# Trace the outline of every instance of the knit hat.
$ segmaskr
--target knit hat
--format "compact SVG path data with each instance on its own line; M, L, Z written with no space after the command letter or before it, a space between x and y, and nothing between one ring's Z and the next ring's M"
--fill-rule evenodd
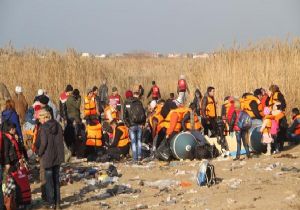
M118 91L117 87L113 87L112 90L112 92L114 92Z
M22 87L20 86L16 86L15 91L17 93L22 93Z
M39 89L37 93L37 97L38 96L44 95L44 90L43 89Z
M72 85L68 84L66 87L65 92L69 92L73 91L73 89Z
M179 79L185 79L185 75L180 75Z
M150 107L153 109L156 107L157 103L155 100L152 100L150 104Z
M47 96L43 95L42 95L38 97L38 101L43 104L46 105L49 103L49 98Z
M125 94L126 99L133 97L133 94L131 90L127 90Z

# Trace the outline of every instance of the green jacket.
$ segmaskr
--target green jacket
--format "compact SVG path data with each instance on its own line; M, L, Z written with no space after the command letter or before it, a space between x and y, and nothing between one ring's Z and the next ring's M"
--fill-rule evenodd
M73 119L77 122L79 122L81 120L80 115L81 97L80 96L77 100L74 96L69 96L66 102L67 111L68 119Z

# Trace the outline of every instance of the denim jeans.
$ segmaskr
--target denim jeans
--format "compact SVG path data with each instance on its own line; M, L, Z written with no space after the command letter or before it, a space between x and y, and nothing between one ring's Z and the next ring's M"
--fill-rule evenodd
M51 205L60 203L60 191L59 174L60 166L56 166L49 168L45 169L46 189L47 202Z
M3 193L2 188L3 174L2 166L0 164L0 187L1 185L0 194L0 209L4 209L4 204Z
M132 148L133 158L135 161L140 160L142 157L142 145L141 141L142 137L142 127L137 125L136 126L132 126L129 128L129 132L131 143Z
M241 144L243 141L243 145L246 151L246 155L248 156L250 155L249 148L249 147L246 140L246 132L248 131L236 131L237 148L237 150L236 157L240 157Z

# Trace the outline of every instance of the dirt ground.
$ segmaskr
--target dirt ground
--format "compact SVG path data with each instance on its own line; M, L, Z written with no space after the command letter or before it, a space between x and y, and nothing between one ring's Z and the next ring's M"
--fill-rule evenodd
M232 161L232 159L217 159L212 161L216 171L216 175L219 179L220 183L209 188L198 186L195 178L198 170L200 161L174 161L169 164L157 161L144 164L140 166L123 163L116 163L117 171L122 174L117 183L105 187L87 186L86 182L82 179L71 184L67 184L61 188L63 209L121 209L125 210L129 209L161 209L165 210L202 209L208 210L221 209L271 209L275 210L288 209L300 209L300 146L288 149L280 154L269 156L254 156L252 159L239 161ZM108 188L123 184L138 191L131 194L120 194L113 197L106 198L101 196ZM166 179L178 181L174 186L164 187L160 189L151 187L146 185L147 181L167 180ZM89 164L81 160L73 160L70 167L90 167L94 166L104 169L108 168L108 164ZM38 205L40 200L39 182L32 185L34 204L32 209L44 209ZM144 187L142 184L144 179Z

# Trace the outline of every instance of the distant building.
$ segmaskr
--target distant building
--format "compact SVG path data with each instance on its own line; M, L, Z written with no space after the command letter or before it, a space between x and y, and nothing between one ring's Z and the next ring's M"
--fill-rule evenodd
M82 52L81 57L90 57L90 54L88 53L83 53Z

